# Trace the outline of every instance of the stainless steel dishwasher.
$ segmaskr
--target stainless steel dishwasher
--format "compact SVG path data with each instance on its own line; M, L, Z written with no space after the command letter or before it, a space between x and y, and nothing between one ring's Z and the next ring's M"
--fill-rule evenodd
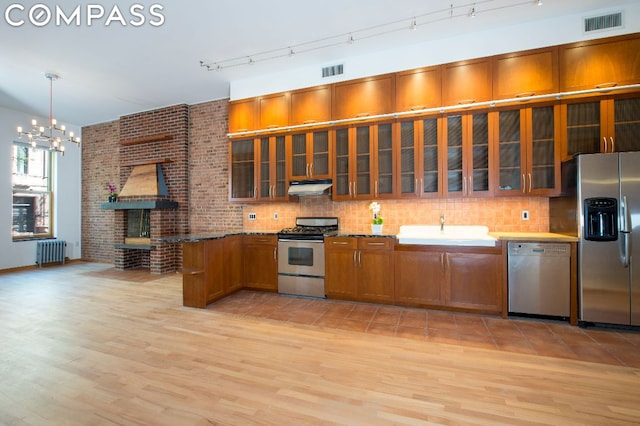
M570 244L563 243L508 242L508 273L509 313L561 317L568 318L570 314Z

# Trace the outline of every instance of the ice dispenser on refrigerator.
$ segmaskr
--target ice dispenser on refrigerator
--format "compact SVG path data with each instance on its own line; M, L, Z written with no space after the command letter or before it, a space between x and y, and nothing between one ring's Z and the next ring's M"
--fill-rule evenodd
M584 202L584 213L585 217L584 224L584 239L594 241L616 241L618 237L618 223L617 225L618 210L617 199L613 198L587 198Z

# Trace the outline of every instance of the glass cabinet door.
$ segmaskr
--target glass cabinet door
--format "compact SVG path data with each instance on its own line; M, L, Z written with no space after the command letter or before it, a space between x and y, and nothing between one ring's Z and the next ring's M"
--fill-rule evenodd
M529 166L529 173L527 177L527 185L526 192L532 192L542 190L553 190L556 186L556 156L555 125L554 106L538 107L531 109L531 144Z
M499 164L499 184L498 188L501 192L512 191L521 191L523 183L521 147L521 125L520 110L512 110L510 111L502 111L498 113L499 130L498 134Z
M463 164L463 116L459 115L447 117L447 174L446 178L447 188L447 193L451 194L458 193L462 194L463 188L463 179L464 175Z
M400 178L399 189L401 195L405 195L409 194L414 195L418 194L418 185L416 171L417 158L416 153L415 126L413 121L405 121L400 123L400 167L399 174Z
M349 169L349 129L347 128L335 130L335 176L333 184L334 188L333 189L334 198L349 198L351 195L351 183Z
M640 98L629 98L625 99L615 99L613 102L613 125L614 139L613 148L616 152L633 151L640 151Z
M275 138L274 169L274 174L275 174L273 182L273 198L286 198L287 194L286 165L286 151L285 136L278 136Z
M490 187L489 176L490 178L489 159L490 154L489 145L489 134L488 113L472 114L472 130L471 139L472 150L471 179L468 183L469 187L468 192L476 193L489 191Z
M231 142L231 199L239 200L246 199L253 199L255 194L255 148L253 138L246 140L239 140Z
M569 158L579 153L599 153L601 149L601 106L600 101L583 103L573 103L566 105L566 138L567 142L566 153Z
M437 195L440 191L439 179L440 174L439 167L439 149L438 145L439 139L439 122L438 118L422 119L422 147L423 145L421 187L420 191L423 195Z
M392 195L394 191L394 180L393 169L394 157L393 152L392 125L390 124L381 124L377 126L377 136L376 141L377 148L376 152L377 156L377 175L374 185L375 197L379 196Z
M309 169L307 158L307 138L306 133L301 133L292 135L291 140L291 179L304 179L308 177Z
M269 137L262 137L260 140L260 146L259 179L259 198L267 198L271 197L272 188L271 177L271 154Z
M362 126L360 127L356 127L356 138L355 145L356 149L355 154L355 175L356 179L354 191L356 195L368 195L372 194L371 181L371 134L369 126Z
M312 148L313 158L312 156L310 175L314 178L326 178L330 176L329 159L330 154L329 151L329 131L318 131L313 133L312 140L313 147Z

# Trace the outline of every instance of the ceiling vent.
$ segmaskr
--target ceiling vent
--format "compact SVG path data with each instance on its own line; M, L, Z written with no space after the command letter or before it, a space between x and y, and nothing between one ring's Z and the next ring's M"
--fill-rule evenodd
M343 74L344 70L343 69L343 64L338 64L340 65L335 65L322 68L322 77L324 78Z
M584 20L584 32L587 33L604 30L612 28L618 28L623 26L623 17L622 12L618 12L610 14L586 18Z

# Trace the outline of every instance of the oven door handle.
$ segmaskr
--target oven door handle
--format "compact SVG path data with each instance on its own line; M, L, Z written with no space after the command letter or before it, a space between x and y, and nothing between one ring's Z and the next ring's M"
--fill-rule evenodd
M304 243L315 243L324 244L324 242L323 240L319 240L299 239L278 239L278 242L285 242Z

